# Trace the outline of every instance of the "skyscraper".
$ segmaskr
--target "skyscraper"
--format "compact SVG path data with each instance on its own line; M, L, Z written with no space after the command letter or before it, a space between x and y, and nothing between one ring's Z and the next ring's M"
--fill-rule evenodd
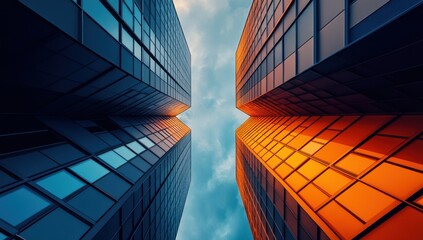
M191 56L172 1L134 0L33 0L5 1L0 10L3 36L1 40L2 78L0 82L0 123L0 239L175 239L191 179L191 130L175 117L191 106Z
M422 152L423 136L423 99L420 93L423 83L421 76L422 71L423 33L419 23L423 21L423 1L336 1L318 0L311 1L276 0L272 1L253 1L236 54L236 81L237 107L251 116L236 132L237 147L236 166L237 181L254 237L260 239L420 239L423 233L423 163L419 156Z

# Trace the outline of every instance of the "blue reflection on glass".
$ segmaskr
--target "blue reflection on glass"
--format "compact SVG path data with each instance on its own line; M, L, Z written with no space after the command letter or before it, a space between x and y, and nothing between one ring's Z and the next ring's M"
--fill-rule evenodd
M108 173L110 172L105 168L93 160L91 159L90 159L75 165L70 168L71 169L76 173L86 180L92 183L99 179Z
M121 146L121 147L114 149L114 151L123 157L127 160L129 160L136 156L136 154L135 154L130 150L126 147L125 146Z
M119 13L119 0L108 0L108 1L116 11L117 12Z
M80 239L83 235L89 228L86 224L76 218L60 208L56 208L56 209L28 228L23 231L20 235L26 239L38 239L47 240L49 239L54 240L58 239L62 240L67 239Z
M51 175L46 177L36 182L40 186L59 198L62 199L68 196L72 193L83 187L85 184L80 180L64 170L63 170Z
M122 29L122 42L132 53L133 51L133 39L129 34L127 31L122 28L121 31Z
M101 159L110 165L114 168L116 169L126 163L126 160L119 155L113 151L110 151L98 156Z
M0 240L1 240L8 239L6 238L8 237L0 232Z
M154 146L155 145L149 138L145 137L143 139L142 137L139 141L143 144L148 148L150 148Z
M126 5L122 5L122 17L127 24L128 24L131 29L133 29L133 16L131 12Z
M116 39L118 40L119 38L119 24L118 22L99 0L83 0L82 5L83 9L98 23Z
M51 204L46 200L31 190L26 187L21 187L17 189L2 195L0 198L0 219L5 221L14 226L16 226L45 208Z
M128 147L138 154L144 151L145 151L145 149L142 145L135 141L126 145L128 146Z

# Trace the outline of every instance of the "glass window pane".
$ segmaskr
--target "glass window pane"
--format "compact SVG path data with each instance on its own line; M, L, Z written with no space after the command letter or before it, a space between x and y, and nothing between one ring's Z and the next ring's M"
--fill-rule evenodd
M304 189L299 192L299 195L314 209L316 209L329 198L326 194L325 194L313 184L308 184Z
M121 31L122 29L122 42L125 47L127 47L129 51L133 52L133 38L129 35L127 31L122 28Z
M15 179L4 172L0 170L0 187L3 187L12 183L16 181Z
M93 160L91 159L90 159L75 165L70 168L72 170L86 180L92 183L99 179L108 173L110 172L105 168Z
M282 41L283 40L279 41L275 47L275 66L279 65L282 61Z
M384 210L388 208L390 209L394 207L394 203L400 204L399 202L393 198L362 183L358 182L357 183L345 191L340 195L336 199L337 201L357 216L366 222L367 222Z
M6 238L8 237L0 232L0 240L1 240L8 239Z
M342 207L335 201L331 201L331 202L320 210L318 214L322 216L326 221L330 223L337 232L341 234L344 239L353 239L362 228L364 224L361 222Z
M135 40L134 42L134 54L137 59L141 61L141 47Z
M151 166L149 163L148 163L143 159L139 157L135 157L132 161L131 159L131 163L137 167L141 170L145 172L147 172Z
M137 142L135 141L126 145L128 146L128 147L138 154L146 150L145 149L145 148Z
M129 178L133 182L135 182L143 176L143 172L131 164L129 162L118 169L119 173L120 173L125 176Z
M296 47L296 35L295 37L296 32L296 28L295 23L288 31L284 36L284 59L286 59L288 57L295 51Z
M101 159L110 165L115 169L121 166L126 163L126 160L119 155L113 151L110 151L98 156Z
M345 29L344 27L345 25L344 13L337 15L337 17L331 21L320 31L319 36L319 46L320 60L322 60L336 52L344 47L345 35L344 33Z
M122 4L122 17L127 24L128 24L131 29L133 28L133 16L131 12L128 7L124 4Z
M305 42L309 40L313 35L314 25L313 4L310 4L307 8L301 15L299 20L298 21L298 47L302 46Z
M92 219L96 221L112 206L114 202L101 193L91 187L89 187L69 201L68 203L79 211Z
M126 4L128 5L132 12L133 8L133 0L125 0Z
M139 39L140 41L142 38L142 33L141 26L137 21L134 26L134 32ZM141 53L140 54L141 56Z
M136 154L134 153L125 146L121 146L121 147L114 149L114 151L123 157L127 160L129 160L136 156Z
M80 239L83 235L89 228L88 226L62 209L58 208L50 213L46 216L28 228L19 235L27 239Z
M423 174L412 170L387 163L383 163L374 169L363 178L363 181L379 189L399 198L400 199L405 201L406 200L421 189L423 185Z
M149 138L145 137L141 139L140 138L140 142L148 148L150 148L154 146L155 145Z
M119 12L119 0L108 0L108 1L111 5L116 11L118 14Z
M421 236L423 236L423 227L421 227L421 223L423 223L423 213L411 207L408 206L403 209L397 213L390 217L385 219L385 221L367 234L363 239L391 239L395 238L402 239L421 239ZM416 224L411 223L420 223L420 227L416 227Z
M331 169L329 169L321 175L316 179L315 178L314 183L329 194L332 195L351 182L353 180L349 178L338 172Z
M16 226L45 208L51 204L46 200L31 190L26 187L21 187L5 194L0 195L0 219L5 221L14 226Z
M135 5L134 10L134 15L136 19L140 22L142 21L141 16L141 12L138 6L139 5Z
M130 188L130 184L129 184L125 181L116 175L112 173L110 173L105 177L98 181L95 185L108 194L117 200Z
M310 40L301 46L298 50L298 72L300 73L312 66L314 62L314 40L312 37Z
M83 182L64 170L58 172L44 178L36 182L40 186L59 198L62 199L68 196L72 193L83 187L85 185Z
M82 3L83 9L98 23L116 39L119 39L119 24L118 22L113 16L104 6L99 0L84 0Z
M350 26L352 27L359 23L365 19L377 10L384 5L390 1L388 0L378 0L368 1L362 0L358 0L351 4L350 13Z

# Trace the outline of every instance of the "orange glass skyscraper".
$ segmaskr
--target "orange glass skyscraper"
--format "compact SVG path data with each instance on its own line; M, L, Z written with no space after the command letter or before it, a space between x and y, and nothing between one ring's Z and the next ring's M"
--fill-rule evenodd
M326 0L254 0L243 31L236 54L236 107L251 116L236 132L237 153L236 160L236 174L238 184L253 234L255 239L421 239L423 235L423 117L423 57L423 28L423 0L336 1Z

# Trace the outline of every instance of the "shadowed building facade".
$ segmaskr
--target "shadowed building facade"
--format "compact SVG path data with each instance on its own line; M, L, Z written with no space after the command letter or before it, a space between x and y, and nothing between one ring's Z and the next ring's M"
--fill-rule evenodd
M175 239L191 180L191 130L176 117L191 106L191 56L172 1L132 0L51 0L31 1L5 1L0 10L1 25L4 35L0 43L3 76L0 82L0 142L0 239Z
M277 0L273 1L253 1L236 54L236 104L238 108L251 116L236 132L236 174L238 184L253 234L255 239L418 239L423 235L423 163L420 158L423 141L423 99L419 90L423 87L422 74L423 32L418 24L423 20L423 1L325 1L310 1Z

